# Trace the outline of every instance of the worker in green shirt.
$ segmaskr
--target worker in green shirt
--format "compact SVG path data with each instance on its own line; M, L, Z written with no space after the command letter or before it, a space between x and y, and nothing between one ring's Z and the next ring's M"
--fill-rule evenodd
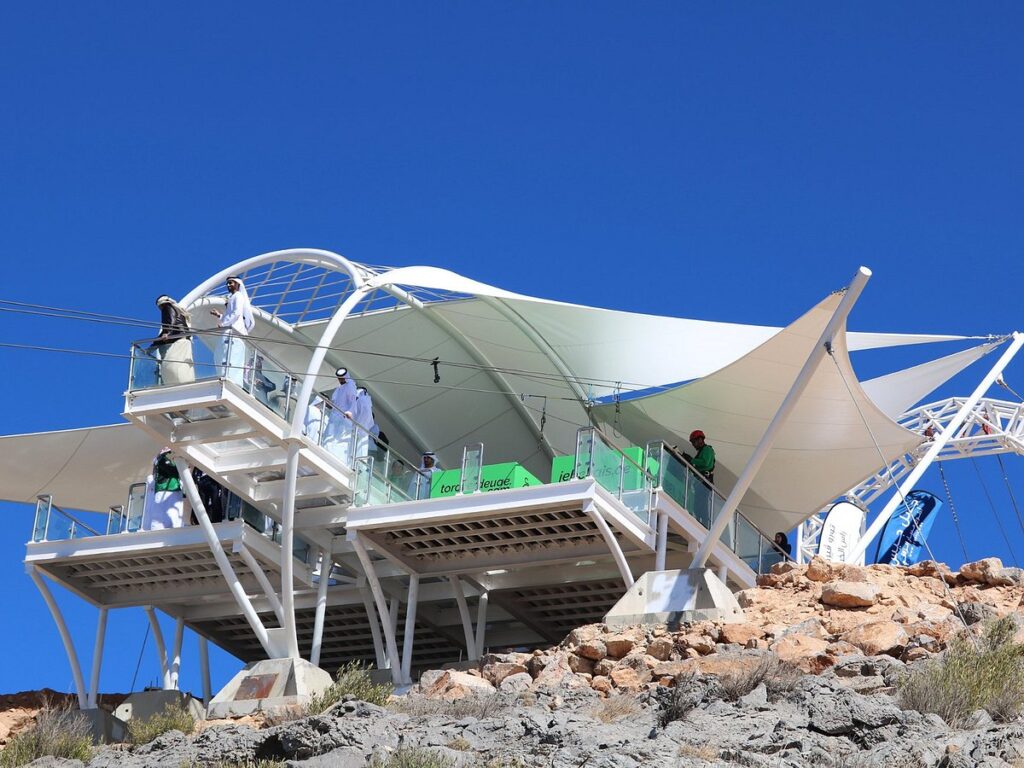
M714 519L713 496L710 490L710 486L714 481L714 471L716 462L714 449L706 444L704 432L698 429L691 432L689 439L695 450L695 455L683 454L686 460L706 482L693 484L691 492L689 511L701 524L710 529Z
M714 449L705 442L705 434L699 429L690 433L689 440L696 451L695 455L684 454L684 456L697 471L711 483L714 483L714 472L716 461Z

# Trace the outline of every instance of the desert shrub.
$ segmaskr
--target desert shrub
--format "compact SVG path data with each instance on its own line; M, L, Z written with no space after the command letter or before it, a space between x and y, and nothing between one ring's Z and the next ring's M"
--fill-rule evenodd
M595 719L605 723L612 723L628 717L634 717L642 713L642 707L636 699L629 695L622 694L602 700L589 709L587 713Z
M679 745L677 752L677 756L703 760L708 762L719 759L719 750L709 744L699 745L693 745L684 743Z
M347 696L351 696L358 700L380 706L385 706L393 692L393 686L389 683L373 683L367 668L358 662L348 662L337 671L334 682L323 693L313 696L307 710L308 714L319 714Z
M181 768L284 768L286 764L283 760L257 759L242 761L222 761L211 763L202 763L204 764L192 763L187 764Z
M147 744L157 737L165 733L176 730L189 735L195 728L195 719L189 710L181 703L168 703L161 711L146 719L132 718L128 723L128 741L136 745Z
M396 712L417 717L444 716L459 719L468 717L482 719L499 716L521 703L514 697L501 694L470 696L452 701L431 699L420 696L409 696L396 699L389 704L389 708Z
M383 757L375 757L370 763L370 768L451 768L453 764L452 760L435 751L422 748L400 748Z
M770 694L778 694L792 689L800 676L799 670L791 665L781 661L773 654L765 654L759 660L757 664L751 667L738 667L718 675L719 683L723 695L727 700L735 701L750 693L763 683Z
M1012 642L1016 627L1011 617L1004 617L988 625L976 646L966 631L953 638L942 656L923 665L901 681L897 695L901 707L939 715L951 726L962 726L974 710L984 709L996 720L1009 720L1015 718L1024 704L1024 646Z
M695 685L696 675L692 673L682 673L676 676L673 687L655 689L659 706L657 717L659 727L664 728L671 723L682 719L700 702L704 691Z
M36 724L29 730L14 736L0 753L0 767L11 768L27 764L41 757L51 756L88 762L92 756L92 740L90 724L80 713L67 707L46 707L40 711L36 718Z

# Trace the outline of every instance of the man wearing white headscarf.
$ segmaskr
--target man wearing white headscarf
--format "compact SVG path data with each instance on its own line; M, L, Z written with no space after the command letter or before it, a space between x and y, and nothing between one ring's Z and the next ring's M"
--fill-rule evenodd
M436 465L436 456L434 452L429 451L422 454L419 472L414 473L408 488L408 493L411 500L430 498L433 475L441 470Z
M367 456L369 452L370 434L373 424L373 406L372 399L365 387L357 387L357 395L354 406L352 420L356 425L356 443L355 457Z
M161 330L151 347L153 352L160 360L159 374L161 382L166 385L171 385L193 382L195 378L190 331L190 315L169 295L162 295L155 301L161 312Z
M251 306L243 281L237 276L229 276L226 280L226 286L229 293L224 312L216 309L210 311L218 320L218 325L222 330L222 336L218 354L218 358L224 367L224 377L240 384L243 382L243 371L245 363L245 345L241 338L247 337L255 324Z
M352 422L357 396L357 387L355 381L349 377L347 369L342 366L335 370L338 384L332 393L323 445L340 458L345 464L349 464L352 447L353 431Z

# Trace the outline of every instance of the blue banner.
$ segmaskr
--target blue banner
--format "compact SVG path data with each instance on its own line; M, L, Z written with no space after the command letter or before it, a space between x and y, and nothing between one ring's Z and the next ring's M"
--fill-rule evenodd
M934 494L920 490L914 490L906 495L905 502L890 519L881 535L875 560L876 563L907 566L917 562L920 558L921 551L942 503Z

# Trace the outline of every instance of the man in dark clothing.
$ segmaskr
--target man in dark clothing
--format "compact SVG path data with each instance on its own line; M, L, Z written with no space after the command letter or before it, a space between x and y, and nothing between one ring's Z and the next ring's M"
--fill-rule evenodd
M223 522L226 502L227 491L212 478L197 468L193 468L192 472L198 493L209 518L212 523ZM198 523L194 511L190 520L193 525Z

